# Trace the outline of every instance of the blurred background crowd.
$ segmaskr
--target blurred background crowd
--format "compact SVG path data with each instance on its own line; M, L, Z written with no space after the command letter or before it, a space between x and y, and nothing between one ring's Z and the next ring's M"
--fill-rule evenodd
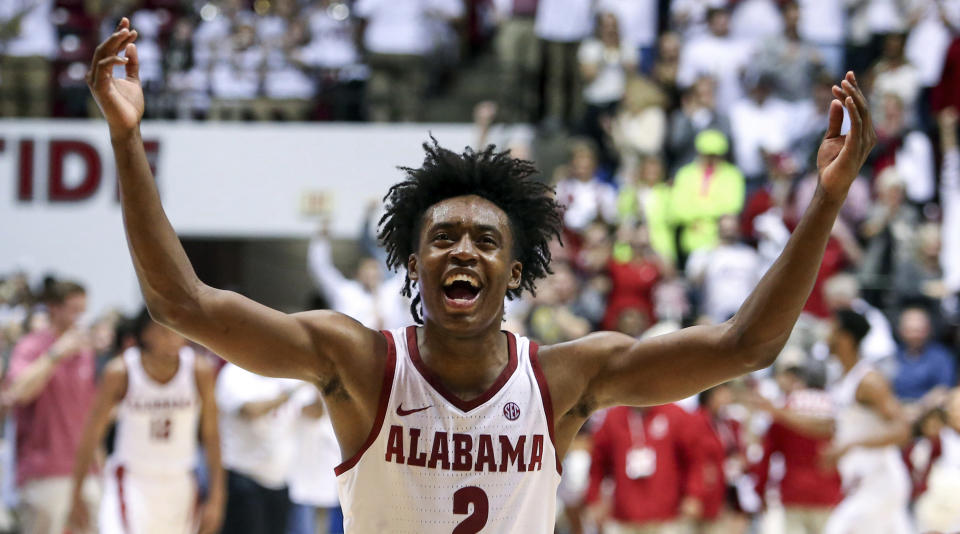
M506 327L549 345L601 330L617 330L639 338L730 318L778 255L817 188L816 151L826 127L832 85L850 68L869 97L879 141L853 187L831 237L816 285L790 341L774 367L675 405L640 410L612 409L587 425L566 459L562 492L562 532L818 532L843 495L830 425L809 425L809 418L830 421L836 413L829 392L845 371L830 353L836 314L851 311L865 318L871 329L859 341L859 356L881 371L903 407L911 431L900 447L912 488L910 511L920 529L960 529L955 495L960 494L960 402L956 371L960 342L960 154L957 137L960 102L960 0L224 0L211 2L182 0L8 0L0 3L0 117L96 117L84 80L92 48L127 14L141 35L138 46L149 119L474 122L479 147L491 142L537 164L566 207L563 244L553 247L553 273L532 296L506 303ZM306 267L316 285L310 306L337 309L372 327L392 328L411 323L409 303L398 295L402 278L386 271L373 233L379 207L374 201L356 240L331 240L324 222L309 245ZM0 350L7 370L21 337L50 329L58 282L40 271L7 272L0 285ZM132 342L122 313L111 311L83 324L98 367ZM291 489L283 498L307 507L336 508L330 477L322 499L294 490L297 482L282 476L259 485ZM6 434L7 505L16 510L14 429L10 421ZM246 392L259 401L272 394L277 408L302 395L268 382ZM624 466L624 456L639 432L658 453ZM290 412L315 419L322 406L310 399ZM317 473L340 461L331 441L326 458ZM225 454L225 467L257 479ZM23 404L7 394L6 408Z

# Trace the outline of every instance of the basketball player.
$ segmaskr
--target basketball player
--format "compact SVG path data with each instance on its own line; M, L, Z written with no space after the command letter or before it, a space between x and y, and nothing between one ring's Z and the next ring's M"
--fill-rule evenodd
M842 363L844 374L840 381L830 389L837 412L836 431L830 457L837 458L844 491L844 499L833 511L824 529L825 534L869 533L874 534L908 534L912 532L907 510L911 491L909 476L898 448L910 438L909 425L901 407L885 378L858 354L860 343L869 331L870 325L862 315L850 310L839 310L835 315L829 342L831 353Z
M82 483L115 410L118 416L114 451L106 463L104 493L99 514L99 533L104 534L194 534L212 534L218 531L222 520L224 500L224 475L221 465L216 403L214 399L214 371L212 366L196 356L178 333L152 321L145 309L135 320L134 331L139 343L110 362L105 369L92 410L87 422L74 466L74 498L70 518L71 526L79 530L88 528L90 521L79 495ZM209 494L200 512L196 513L198 497L193 469L196 458L198 426L205 450L210 476Z
M144 104L139 79L135 32L126 18L95 51L88 83L108 123L116 159L127 240L144 296L152 317L240 366L260 374L308 380L322 391L345 462L336 469L347 532L438 533L498 532L552 533L561 458L579 428L594 411L616 405L655 405L677 400L772 363L786 341L815 280L827 239L847 191L876 139L867 104L851 72L835 89L827 134L819 150L820 188L784 251L735 316L723 324L696 327L642 341L617 333L596 333L568 343L542 347L500 329L505 297L518 297L549 273L549 241L561 231L560 209L548 187L532 179L533 165L492 150L459 154L428 144L422 168L406 170L406 180L389 189L379 237L388 250L388 266L408 271L404 293L413 296L412 309L419 325L380 333L336 312L316 311L286 315L234 293L209 287L198 279L163 210L138 131ZM852 119L849 135L840 135L844 106ZM125 65L124 78L112 77L114 65Z

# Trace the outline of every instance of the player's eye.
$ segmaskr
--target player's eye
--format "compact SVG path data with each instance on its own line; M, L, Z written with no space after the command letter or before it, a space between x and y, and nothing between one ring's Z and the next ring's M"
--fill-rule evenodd
M486 245L497 246L498 244L497 240L493 237L489 235L484 235L486 236L482 236L479 240L480 243Z
M433 241L451 241L451 238L448 233L444 232L439 232L434 235Z

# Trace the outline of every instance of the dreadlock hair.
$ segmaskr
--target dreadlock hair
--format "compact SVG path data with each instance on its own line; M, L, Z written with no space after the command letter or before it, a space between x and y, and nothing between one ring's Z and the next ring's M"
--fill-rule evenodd
M425 159L420 168L399 167L407 175L405 180L392 186L384 197L386 212L380 220L378 238L387 251L387 266L395 271L405 266L410 255L417 250L424 213L432 206L444 200L458 196L477 195L495 204L507 215L513 237L513 255L523 266L519 288L507 290L507 297L512 299L520 296L525 289L535 295L535 282L551 273L549 242L555 235L559 239L562 226L561 206L554 200L552 188L531 178L537 171L532 162L511 158L508 151L498 152L492 144L478 152L469 147L459 154L439 146L437 140L431 135L430 141L423 144ZM424 323L417 307L422 298L418 292L411 304L411 314L417 323ZM408 273L402 292L403 296L412 297L412 284Z

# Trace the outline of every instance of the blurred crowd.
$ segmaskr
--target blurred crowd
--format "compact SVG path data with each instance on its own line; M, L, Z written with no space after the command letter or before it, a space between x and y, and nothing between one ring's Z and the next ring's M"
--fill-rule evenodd
M90 0L18 0L0 3L0 115L87 116L89 107L83 80L92 46L127 13L141 36L138 46L150 117L416 121L450 80L486 52L496 56L497 74L474 113L478 146L494 143L538 164L565 206L563 243L553 246L553 273L532 296L506 303L506 328L546 344L563 342L602 328L645 339L691 325L725 322L734 314L778 255L817 188L817 148L826 128L832 86L851 68L869 98L879 141L852 188L829 241L815 287L792 337L774 367L673 405L637 410L617 407L591 420L566 456L562 490L563 532L717 532L818 533L857 489L836 468L850 452L842 415L856 361L866 362L891 393L891 426L902 425L904 434L884 450L897 452L897 465L871 483L897 488L902 468L907 496L883 507L901 507L916 531L960 531L960 402L956 371L960 342L960 152L957 139L960 104L960 0L672 0L360 0L183 2L178 0L98 3ZM378 207L374 202L355 243L362 257L348 274L335 267L332 242L323 227L310 242L307 263L322 303L374 328L392 328L410 323L409 302L400 297L403 276L385 272L372 227ZM7 368L23 335L51 330L51 280L30 285L24 273L11 273L0 287L0 349ZM99 367L130 340L118 314L106 314L86 330ZM288 503L296 484L277 468L266 477L224 455L225 468L265 491L289 487ZM288 386L249 380L243 390L277 410L299 396ZM330 501L293 497L299 505L333 510ZM289 412L311 415L309 399ZM220 410L240 413L237 402L225 402Z

